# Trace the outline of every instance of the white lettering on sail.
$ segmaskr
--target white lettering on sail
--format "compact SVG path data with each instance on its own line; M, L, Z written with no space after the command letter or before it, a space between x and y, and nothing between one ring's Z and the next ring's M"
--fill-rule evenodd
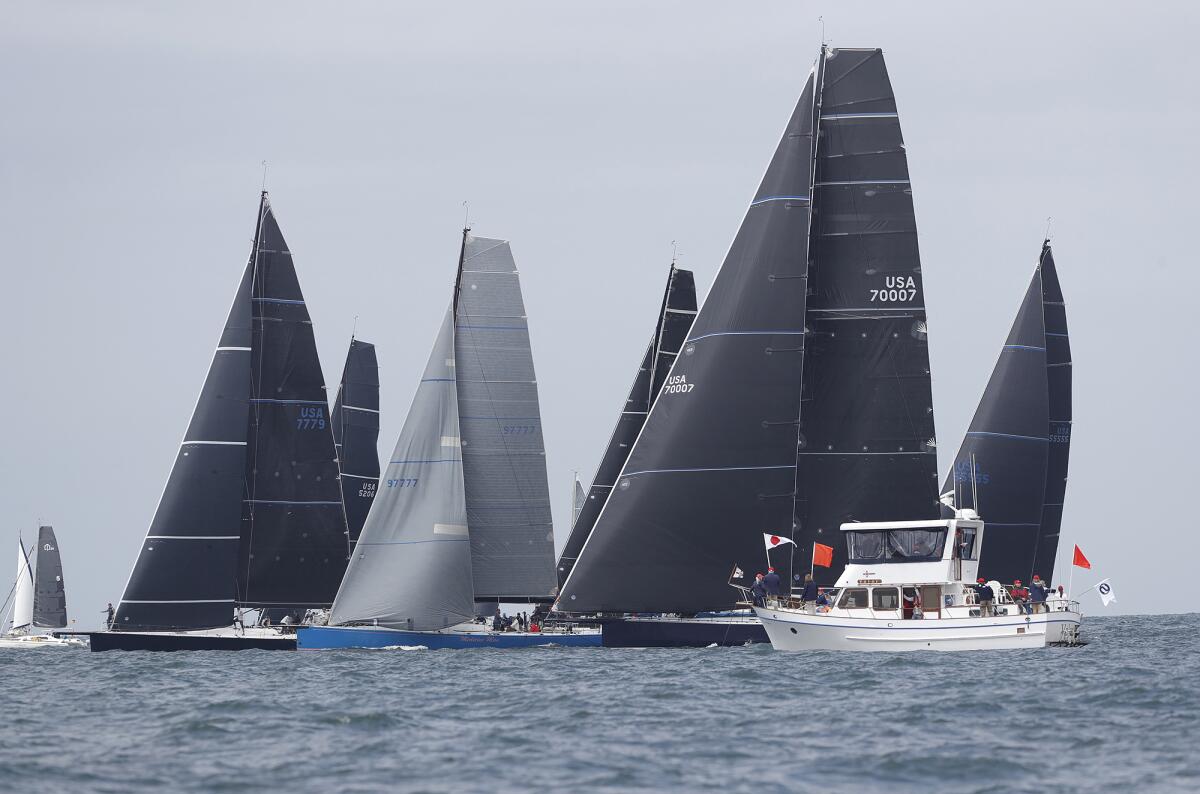
M870 302L905 302L913 300L918 292L915 278L911 276L886 276L885 281L885 287L881 289L870 289Z
M689 383L685 375L673 375L668 378L661 391L661 395L680 394L690 393L696 384Z

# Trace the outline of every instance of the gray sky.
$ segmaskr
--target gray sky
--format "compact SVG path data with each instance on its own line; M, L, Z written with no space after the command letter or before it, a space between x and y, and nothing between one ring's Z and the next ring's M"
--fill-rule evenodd
M767 2L549 3L0 3L0 382L9 423L0 451L0 540L53 522L61 539L71 613L86 626L121 592L185 429L250 245L263 159L270 161L268 186L312 312L327 380L334 389L356 314L359 337L379 345L385 455L394 443L450 293L466 199L477 234L509 239L521 270L538 372L559 545L565 539L571 471L590 479L653 326L673 240L706 292L797 98L819 43L818 14L833 46L882 46L898 99L914 190L927 297L941 468L949 467L1033 270L1048 216L1067 304L1075 365L1075 429L1059 572L1078 541L1095 565L1075 586L1111 576L1123 612L1193 611L1192 584L1163 563L1200 555L1194 521L1180 502L1195 486L1195 325L1185 304L1200 288L1192 245L1200 118L1195 101L1200 12L1194 4L975 4L890 4Z

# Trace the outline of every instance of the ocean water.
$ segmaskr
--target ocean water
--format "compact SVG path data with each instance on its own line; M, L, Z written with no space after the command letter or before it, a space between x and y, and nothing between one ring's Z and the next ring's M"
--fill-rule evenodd
M632 791L637 790L973 792L993 791L1200 790L1200 614L1176 616L1085 618L1086 648L975 653L859 654L774 652L769 646L691 650L581 649L194 653L178 654L1 651L0 787L21 791L124 792L157 791Z

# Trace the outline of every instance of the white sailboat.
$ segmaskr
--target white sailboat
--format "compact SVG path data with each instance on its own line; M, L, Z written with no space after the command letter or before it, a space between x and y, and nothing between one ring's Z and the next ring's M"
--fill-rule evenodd
M1056 600L1028 606L1015 602L999 581L987 582L995 596L991 606L979 603L975 587L985 526L972 509L958 510L955 518L941 520L849 523L840 526L847 542L849 562L826 599L829 605L801 604L796 598L769 598L755 609L775 649L883 651L1012 649L1077 644L1081 615L1076 601Z
M12 591L11 624L7 632L0 636L0 648L20 649L86 647L86 643L79 639L58 637L37 631L43 628L62 628L66 626L65 601L62 596L62 579L57 546L52 529L47 526L40 529L38 547L44 557L37 564L37 577L54 581L38 581L35 577L35 568L22 542L18 542L16 578Z

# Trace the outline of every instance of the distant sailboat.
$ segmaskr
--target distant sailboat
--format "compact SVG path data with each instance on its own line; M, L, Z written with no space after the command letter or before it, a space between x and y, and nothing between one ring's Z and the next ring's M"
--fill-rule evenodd
M597 633L497 632L474 620L477 602L549 601L553 583L553 540L539 406L528 329L517 271L507 241L473 237L465 229L453 299L444 317L408 415L329 616L329 625L302 627L296 635L299 649L408 646L436 648L521 647L549 644L599 644Z
M822 49L779 145L706 300L556 604L568 612L676 613L685 617L733 607L738 595L727 585L731 572L764 569L763 534L794 539L791 555L771 558L784 582L798 588L817 542L836 547L834 568L817 568L817 578L830 581L846 555L836 539L844 521L936 518L938 514L936 457L924 297L910 182L895 100L880 49ZM699 620L650 624L640 644L698 645L731 642L727 625Z
M953 517L953 506L974 509L987 523L989 531L983 544L980 575L1005 583L1018 579L1028 583L1036 572L1048 582L1053 575L1063 511L1072 426L1072 364L1064 301L1048 239L1043 245L1038 264L992 374L943 488L943 517Z
M332 427L341 470L341 485L347 520L351 549L356 543L377 491L380 472L378 449L379 421L379 390L378 365L374 345L352 338L347 356L340 387L332 413Z
M261 199L252 252L178 456L109 631L90 633L92 650L294 649L295 639L271 627L244 627L242 617L247 610L298 613L330 606L348 558L349 541L327 398L309 315L290 254L264 190Z
M61 558L57 541L52 526L41 526L33 561L19 540L16 578L11 597L12 608L10 629L0 639L0 648L65 647L80 646L84 644L80 639L64 638L36 632L38 628L59 629L68 626Z
M566 581L604 506L656 399L696 315L696 295L693 272L675 267L672 263L654 331L591 485L583 506L573 521L571 531L558 562L557 573L559 587Z

